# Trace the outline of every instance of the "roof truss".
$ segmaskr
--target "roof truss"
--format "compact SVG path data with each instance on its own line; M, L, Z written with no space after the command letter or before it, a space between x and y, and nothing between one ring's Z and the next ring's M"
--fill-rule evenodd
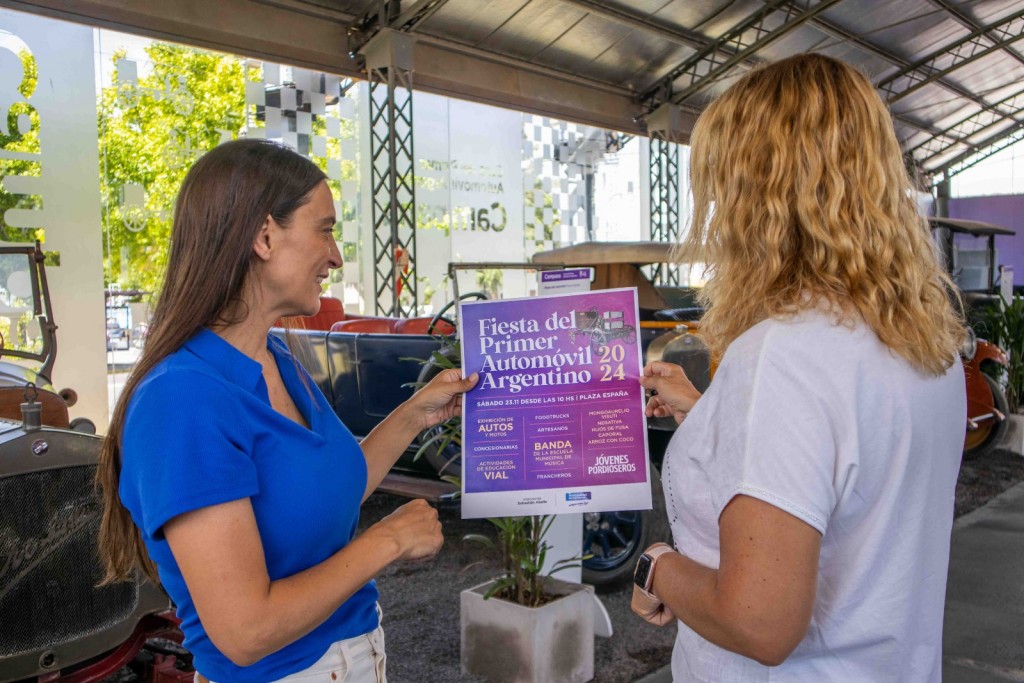
M502 37L507 43L517 37L508 24L513 18L566 8L594 24L616 25L685 49L663 54L686 55L660 79L642 78L638 87L605 76L607 60L576 61L573 68L544 57L545 44L521 58L515 50L498 50L459 35L459 10L475 8L464 0L378 0L368 8L363 0L218 0L217 15L195 16L195 0L0 0L1 6L302 66L365 79L365 69L356 53L381 28L415 34L416 88L635 134L645 134L645 118L662 104L676 104L693 113L704 104L699 96L712 84L763 62L766 54L780 56L779 40L794 34L793 44L808 46L800 27L811 27L893 66L876 81L901 130L913 131L906 151L920 169L934 176L955 172L1020 138L1024 117L1024 46L1024 7L1019 1L983 0L989 18L996 7L1004 7L1002 18L980 20L982 0L922 0L884 3L880 0L765 0L731 26L709 34L668 17L694 14L660 11L682 0L665 0L657 11L642 11L628 0L526 0L494 3L495 11L505 10ZM860 2L901 22L900 7L931 6L933 13L955 22L961 36L926 54L916 54L891 39L875 38L836 18ZM1012 76L1007 82L977 86L979 68L963 69L982 60L999 60L999 69ZM927 108L939 100L929 88L940 88L963 104L956 115L954 106ZM705 0L711 13L731 7L725 0ZM950 21L929 24L949 29ZM440 35L433 26L448 26ZM547 47L563 38L561 32Z

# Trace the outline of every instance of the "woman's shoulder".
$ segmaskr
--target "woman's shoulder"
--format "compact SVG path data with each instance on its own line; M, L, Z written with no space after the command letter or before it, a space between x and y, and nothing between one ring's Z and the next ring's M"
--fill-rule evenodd
M133 407L143 404L185 401L192 403L223 399L231 391L229 383L212 368L183 349L163 359L148 372L135 389L129 404Z
M809 309L784 317L772 317L759 322L740 335L729 347L729 351L735 349L740 353L775 353L798 352L802 354L831 354L836 346L863 344L865 338L874 336L865 323L858 318L853 318L822 310Z
M725 370L730 374L734 370L742 374L758 374L772 367L784 368L787 374L802 374L837 373L843 367L858 367L875 364L887 365L890 354L867 325L858 320L850 320L825 312L815 310L801 312L792 316L765 319L748 329L730 344L723 357L719 371Z

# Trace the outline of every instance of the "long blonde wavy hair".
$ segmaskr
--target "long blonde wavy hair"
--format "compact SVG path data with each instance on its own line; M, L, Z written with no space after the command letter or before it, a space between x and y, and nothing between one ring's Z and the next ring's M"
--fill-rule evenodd
M737 336L764 319L789 317L802 310L826 304L840 323L862 319L886 346L921 371L937 375L951 366L964 332L962 319L950 301L951 282L938 264L926 221L918 214L913 183L905 167L888 110L866 77L850 66L829 57L811 54L794 56L744 75L704 111L693 130L690 166L695 211L688 235L677 251L680 262L705 262L709 280L698 297L707 310L701 322L701 333L717 357Z

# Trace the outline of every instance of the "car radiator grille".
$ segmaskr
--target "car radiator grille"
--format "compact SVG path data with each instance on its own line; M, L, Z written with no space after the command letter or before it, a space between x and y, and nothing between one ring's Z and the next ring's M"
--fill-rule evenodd
M94 466L78 466L33 472L0 478L0 641L0 657L9 657L55 646L101 631L123 620L133 612L138 600L138 584L124 583L96 588L103 571L95 548L101 507L93 488Z

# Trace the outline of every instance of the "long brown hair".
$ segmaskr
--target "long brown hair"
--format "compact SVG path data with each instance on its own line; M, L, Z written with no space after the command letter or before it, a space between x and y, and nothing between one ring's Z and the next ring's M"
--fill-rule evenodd
M128 579L137 566L153 581L157 581L156 569L146 550L139 530L120 501L121 441L127 407L138 384L159 362L176 351L202 328L217 322L240 322L248 312L241 297L252 265L254 240L268 216L286 227L293 212L308 201L311 191L326 177L314 163L282 145L262 140L250 139L225 142L201 157L189 171L181 187L175 206L168 269L158 298L145 347L118 400L101 451L97 477L104 505L99 535L99 549L106 568L104 583Z
M690 164L695 209L690 231L680 249L681 261L706 264L710 277L699 297L707 308L700 330L717 356L744 331L766 318L785 317L824 302L845 323L861 318L887 347L924 373L937 374L950 367L965 328L947 296L953 285L938 264L925 219L917 211L915 188L906 169L888 110L867 78L855 69L827 56L807 54L785 59L743 76L702 113L693 132Z

